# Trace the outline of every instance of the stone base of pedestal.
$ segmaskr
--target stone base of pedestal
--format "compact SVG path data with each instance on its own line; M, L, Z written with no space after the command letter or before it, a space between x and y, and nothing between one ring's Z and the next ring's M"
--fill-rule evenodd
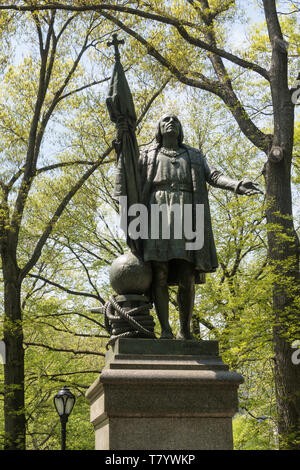
M232 435L232 418L238 409L237 390L243 379L241 375L230 371L218 355L218 343L214 341L195 341L136 339L119 339L107 354L105 367L99 377L87 391L86 396L91 404L91 420L95 429L95 450L229 450L233 448Z

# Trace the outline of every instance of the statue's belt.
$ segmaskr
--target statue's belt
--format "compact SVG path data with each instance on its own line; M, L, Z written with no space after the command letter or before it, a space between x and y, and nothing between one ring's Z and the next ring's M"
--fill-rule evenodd
M168 191L175 192L179 191L192 192L192 188L190 185L182 183L153 183L152 188L152 192L159 191Z

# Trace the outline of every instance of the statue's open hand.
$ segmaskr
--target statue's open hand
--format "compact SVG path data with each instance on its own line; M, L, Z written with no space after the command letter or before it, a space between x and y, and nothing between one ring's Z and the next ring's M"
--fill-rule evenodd
M238 187L237 192L237 194L245 195L250 196L254 194L259 194L257 193L263 194L263 193L259 188L256 183L253 182L249 180L242 180Z

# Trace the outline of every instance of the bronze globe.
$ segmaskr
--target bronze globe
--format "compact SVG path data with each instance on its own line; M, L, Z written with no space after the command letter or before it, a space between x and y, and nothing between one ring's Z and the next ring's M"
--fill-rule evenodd
M123 295L128 294L146 294L150 287L152 279L152 272L150 264L143 261L130 252L128 252L115 259L112 264L110 270L110 282L111 286L117 294Z

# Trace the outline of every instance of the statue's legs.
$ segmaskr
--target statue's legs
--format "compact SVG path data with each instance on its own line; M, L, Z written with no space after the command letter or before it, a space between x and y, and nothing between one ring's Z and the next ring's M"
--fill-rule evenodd
M156 311L161 327L161 339L172 339L173 335L169 321L169 306L168 283L168 262L162 262L152 261L153 277L152 287L152 291L153 299Z
M193 264L183 260L180 263L180 268L178 273L179 277L179 282L177 298L179 308L180 324L180 330L177 338L189 340L190 339L195 339L191 333L190 328L194 304L195 294L195 277L194 268Z

